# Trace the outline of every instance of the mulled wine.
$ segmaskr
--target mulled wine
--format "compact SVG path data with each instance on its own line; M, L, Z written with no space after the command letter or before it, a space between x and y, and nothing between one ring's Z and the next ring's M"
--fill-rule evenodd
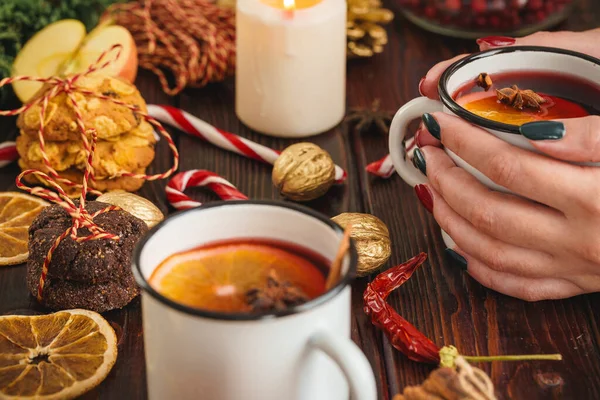
M289 243L258 239L237 239L213 243L175 254L166 259L158 266L149 279L150 285L167 298L190 307L228 313L278 311L301 304L317 297L326 291L326 274L329 269L329 262L319 255L311 251Z
M564 74L539 71L510 71L491 75L484 80L480 74L479 79L464 85L455 92L453 96L454 100L465 109L483 118L512 125L520 125L534 121L583 117L592 114L600 114L600 87L596 84L580 78Z

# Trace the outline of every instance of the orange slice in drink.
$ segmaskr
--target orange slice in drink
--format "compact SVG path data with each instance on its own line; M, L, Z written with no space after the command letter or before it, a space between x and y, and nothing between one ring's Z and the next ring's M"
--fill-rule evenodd
M284 249L266 244L254 243L234 243L194 249L190 251L176 254L166 259L155 271L150 279L150 283L156 290L169 299L191 307L224 312L245 312L252 311L246 301L246 294L250 289L264 287L271 271L275 271L280 280L288 282L301 290L311 299L316 297L324 292L325 278L322 272L309 260Z
M28 233L29 227L33 221L48 203L40 198L25 194L16 192L5 192L0 194L0 266L18 264L24 262L28 256Z
M74 309L41 316L0 316L0 399L46 400L61 399L72 399L88 391L103 381L116 361L117 355L117 341L114 331L108 322L97 313L85 310Z

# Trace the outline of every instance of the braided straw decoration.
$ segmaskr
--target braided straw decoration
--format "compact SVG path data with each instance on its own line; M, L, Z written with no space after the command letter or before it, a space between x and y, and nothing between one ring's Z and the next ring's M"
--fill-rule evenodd
M140 0L123 4L115 4L106 11L104 19L111 19L116 23L125 27L131 32L136 43L140 67L150 70L159 77L164 92L170 95L177 95L187 86L202 87L210 82L221 81L234 72L235 66L235 11L228 7L221 7L215 4L213 0ZM170 88L165 72L170 70L175 80L175 86Z
M31 169L23 171L16 179L17 187L31 194L60 205L68 212L74 224L58 237L50 248L43 265L38 288L37 299L41 300L49 266L54 252L58 247L62 240L69 236L78 243L97 239L119 240L119 236L107 232L93 222L94 217L104 213L121 209L115 206L110 206L90 215L85 208L85 202L87 194L101 194L88 186L89 182L94 180L92 162L97 140L97 133L94 128L86 131L79 106L74 96L76 92L124 106L140 116L159 130L160 134L166 139L174 157L174 162L172 167L164 173L153 175L134 174L127 172L118 173L115 177L127 176L150 181L166 178L177 170L179 161L178 151L171 137L157 120L142 112L136 107L103 95L97 94L77 86L77 81L83 77L104 68L117 60L121 53L121 45L115 45L108 50L101 54L96 62L88 67L86 71L63 79L58 77L43 78L20 76L0 80L0 87L18 81L31 81L40 82L51 87L44 95L19 108L11 110L0 110L0 116L13 116L24 112L37 105L41 104L39 117L40 123L38 134L43 161L48 170L48 174L38 170ZM88 155L82 183L77 183L61 177L51 165L45 149L44 128L45 115L49 100L64 92L72 102L83 145ZM42 187L29 187L21 182L26 175L33 175L43 182L55 189L57 193ZM68 196L59 183L81 190L78 207ZM81 227L89 230L90 235L78 237L78 231ZM116 53L113 58L103 61L111 51ZM88 140L86 133L91 135L92 141Z
M464 358L460 356L456 358L455 363L458 373L459 386L471 397L468 398L475 400L496 400L493 383L485 372L477 368L472 367Z

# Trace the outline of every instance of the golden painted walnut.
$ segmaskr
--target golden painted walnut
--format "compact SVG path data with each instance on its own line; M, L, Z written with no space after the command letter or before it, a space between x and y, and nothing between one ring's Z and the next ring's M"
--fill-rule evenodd
M102 195L97 198L96 201L115 205L130 213L136 217L144 221L149 228L151 228L163 220L164 216L158 207L145 198L128 192L110 192Z
M277 159L274 164L272 174L272 179L273 183L284 197L297 201L307 201L315 199L324 195L330 188L333 184L335 179L335 165L329 154L318 146L312 143L297 143L286 148Z
M354 240L357 249L358 257L357 276L364 276L369 274L382 267L388 260L391 254L391 242L387 226L378 218L371 214L357 213L343 213L331 219L344 228L350 225L352 226L350 237Z

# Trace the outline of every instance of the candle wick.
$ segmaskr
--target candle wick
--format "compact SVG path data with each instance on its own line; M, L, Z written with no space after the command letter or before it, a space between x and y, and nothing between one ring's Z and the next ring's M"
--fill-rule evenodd
M285 0L283 1L284 9L284 17L287 19L292 19L294 15L295 7L295 0Z
M294 15L294 13L295 9L292 7L285 9L283 13L285 19L293 19Z

